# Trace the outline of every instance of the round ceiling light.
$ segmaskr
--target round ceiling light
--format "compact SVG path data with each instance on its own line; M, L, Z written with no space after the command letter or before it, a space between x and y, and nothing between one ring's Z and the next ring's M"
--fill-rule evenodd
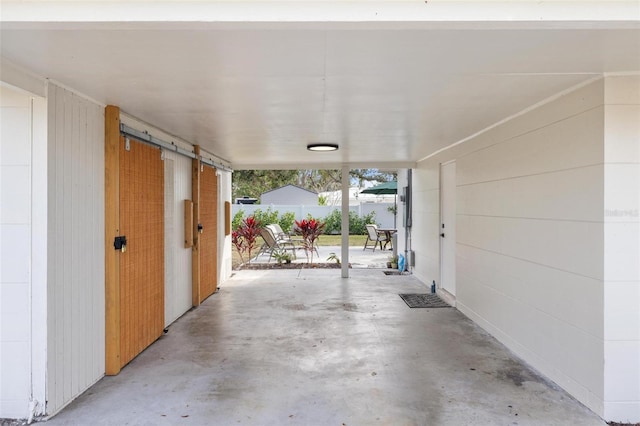
M339 146L337 144L325 143L314 143L316 144L311 144L307 145L307 149L311 151L321 152L325 152L338 150Z

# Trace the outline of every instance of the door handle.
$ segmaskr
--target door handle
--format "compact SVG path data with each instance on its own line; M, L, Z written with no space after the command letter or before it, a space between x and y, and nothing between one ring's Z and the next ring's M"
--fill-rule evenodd
M119 250L123 253L126 251L126 247L127 243L126 236L116 236L114 240L114 249Z
M440 237L444 238L445 237L445 233L441 233L440 236Z

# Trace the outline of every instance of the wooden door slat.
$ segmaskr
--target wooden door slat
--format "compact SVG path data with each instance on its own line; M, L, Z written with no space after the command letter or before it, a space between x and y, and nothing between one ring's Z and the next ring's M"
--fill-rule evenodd
M121 366L125 365L160 336L164 327L164 166L158 149L130 139L130 149L126 151L124 139L120 145L120 235L127 236L126 252L120 254L120 356Z
M200 181L200 220L203 227L203 232L200 236L200 292L201 302L212 294L216 292L217 288L217 259L218 207L217 203L218 195L218 188L216 170L213 168L205 165L202 170Z

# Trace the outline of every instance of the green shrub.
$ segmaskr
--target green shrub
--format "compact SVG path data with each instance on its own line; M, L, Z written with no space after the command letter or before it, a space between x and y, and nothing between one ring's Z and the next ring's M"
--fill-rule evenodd
M278 222L285 233L290 233L293 227L293 225L295 221L295 214L292 212L285 212L279 217Z
M352 235L366 235L366 224L375 224L375 212L372 212L360 218L354 211L349 211L349 233ZM324 218L325 225L325 233L330 234L341 234L341 211L336 209L331 212L328 216Z
M232 222L232 230L234 231L238 230L238 229L241 224L244 217L244 213L243 210L239 210L233 217Z
M291 212L285 212L281 216L277 210L273 210L269 206L266 211L259 209L255 210L252 216L259 221L262 226L265 226L270 224L277 223L280 225L284 232L289 233L292 229L295 219L295 213ZM234 216L232 222L232 229L237 230L241 223L244 217L244 212L240 209Z
M254 218L255 218L260 222L262 226L264 226L275 223L278 223L278 211L271 210L271 207L268 207L266 211L259 209L255 210L253 214Z
M324 218L325 226L325 234L340 234L341 228L341 214L340 210L334 210L328 215Z
M375 224L375 210L366 215L360 218L356 213L350 211L349 223L350 229L350 234L357 235L364 235L367 233L366 228L366 224Z
M295 221L295 214L292 212L285 212L281 216L277 210L273 211L269 206L265 212L258 208L252 216L260 222L263 226L274 223L278 223L286 234L291 232ZM366 224L375 224L375 212L372 212L360 218L354 211L349 211L349 229L351 235L366 235ZM314 218L309 214L306 219L314 219L317 221L325 223L324 233L329 234L341 234L341 211L337 208L323 219ZM234 216L232 220L232 230L237 230L244 218L244 212L240 209Z

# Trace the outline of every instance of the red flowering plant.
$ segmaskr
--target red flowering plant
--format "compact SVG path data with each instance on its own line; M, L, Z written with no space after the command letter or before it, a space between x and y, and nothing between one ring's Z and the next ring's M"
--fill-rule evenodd
M232 232L232 242L241 258L242 264L245 264L243 253L247 253L248 259L250 262L252 249L253 250L256 245L257 238L260 234L261 225L259 221L252 216L246 217L248 218L243 219L237 230Z
M324 232L325 225L326 224L310 217L309 219L303 219L299 221L295 221L295 233L303 238L303 246L309 264L313 262L313 252L316 251L315 243L319 236Z
M232 243L235 247L239 255L241 260L241 264L244 264L243 251L244 253L244 239L241 234L238 230L234 231L233 231L231 235L232 239Z

